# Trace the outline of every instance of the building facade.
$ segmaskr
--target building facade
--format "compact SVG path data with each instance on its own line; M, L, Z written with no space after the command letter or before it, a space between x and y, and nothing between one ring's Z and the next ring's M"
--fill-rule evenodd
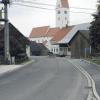
M68 0L58 0L56 6L56 27L62 28L68 26L69 20L69 7Z
M90 57L91 51L90 47L89 34L89 30L79 30L79 32L78 30L76 34L70 42L71 50L71 57L74 58L85 58Z

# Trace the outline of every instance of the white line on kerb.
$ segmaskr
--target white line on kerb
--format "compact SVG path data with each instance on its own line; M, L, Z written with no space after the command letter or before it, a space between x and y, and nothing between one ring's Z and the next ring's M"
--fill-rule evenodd
M73 62L70 60L67 61L69 62L81 72L87 79L88 83L89 91L88 95L87 100L100 100L100 98L96 90L95 83L93 79L92 78L88 72L87 74L87 71L78 64L74 62Z

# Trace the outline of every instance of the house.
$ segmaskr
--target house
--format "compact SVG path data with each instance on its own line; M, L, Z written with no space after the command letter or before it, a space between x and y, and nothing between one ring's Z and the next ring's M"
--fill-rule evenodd
M12 57L16 57L14 58L18 57L18 56L23 54L23 56L27 55L25 56L30 56L30 49L29 51L30 47L30 43L29 39L24 36L18 29L14 27L14 24L13 26L10 22L9 25L9 31L10 45L10 56ZM0 56L3 56L4 58L4 25L0 25Z
M57 55L69 55L68 46L67 45L65 46L61 46L63 45L59 44L59 40L60 41L73 29L73 26L68 26L67 28L65 27L59 30L55 35L50 41L52 45L51 48L51 52L52 52Z
M89 39L89 31L90 23L82 23L84 24L80 24L73 27L71 31L67 32L69 33L65 35L67 36L63 36L65 37L63 38L59 41L58 42L59 45L63 47L63 48L67 46L68 48L68 50L69 54L67 55L71 55L69 56L76 58L84 57L86 55L83 53L86 53L85 49L86 49L90 48ZM83 47L78 47L79 45L81 46L82 45L86 45ZM81 53L79 55L79 49ZM86 56L89 56L89 52L88 55Z
M74 58L85 58L90 56L91 52L90 46L89 35L89 30L81 30L77 31L77 32L71 40L69 44L71 49L71 57Z
M44 56L48 54L49 50L41 43L37 43L33 41L32 40L30 45L31 55L40 56L40 55Z

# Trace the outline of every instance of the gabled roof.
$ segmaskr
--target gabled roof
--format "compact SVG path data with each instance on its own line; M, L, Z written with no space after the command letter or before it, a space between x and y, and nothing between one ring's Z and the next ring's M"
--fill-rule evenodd
M34 38L47 37L51 37L55 35L56 33L57 32L61 29L59 28L51 28L48 26L45 26L41 27L33 28L33 29L29 37L30 38Z
M55 35L60 29L61 28L50 28L47 33L46 35L47 37L51 37Z
M90 36L89 35L90 31L88 30L79 30L80 34L81 33L88 41Z
M49 27L50 26L45 26L41 27L33 28L31 33L29 37L32 38L41 37L46 35L48 31Z
M62 7L67 8L69 8L69 5L68 0L61 0L61 3Z
M74 37L77 32L77 31L82 30L89 30L90 24L91 23L82 23L84 24L79 24L77 25L70 31L69 32L61 41L58 42L61 43L69 43L73 37Z
M10 47L10 52L11 56L15 56L21 53L25 53L26 45L29 45L30 43L29 39L24 36L15 26L10 23L9 24L9 33ZM4 55L4 25L1 25L0 23L0 55Z
M65 37L66 34L67 36L68 32L72 30L73 26L69 26L64 28L63 28L58 31L51 40L51 41L53 44L57 43Z

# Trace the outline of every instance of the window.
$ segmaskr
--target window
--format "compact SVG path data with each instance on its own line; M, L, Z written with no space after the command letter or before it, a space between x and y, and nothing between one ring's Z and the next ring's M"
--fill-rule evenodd
M54 47L54 51L55 53L55 49Z
M58 11L58 15L59 14L62 12Z
M56 52L58 52L58 49L56 49Z
M58 17L58 20L60 20L60 17Z
M67 20L66 16L65 19L66 20Z
M67 11L64 11L65 14L67 14Z
M71 51L70 47L69 49L68 47L68 51Z
M62 51L62 48L60 48L60 51Z

